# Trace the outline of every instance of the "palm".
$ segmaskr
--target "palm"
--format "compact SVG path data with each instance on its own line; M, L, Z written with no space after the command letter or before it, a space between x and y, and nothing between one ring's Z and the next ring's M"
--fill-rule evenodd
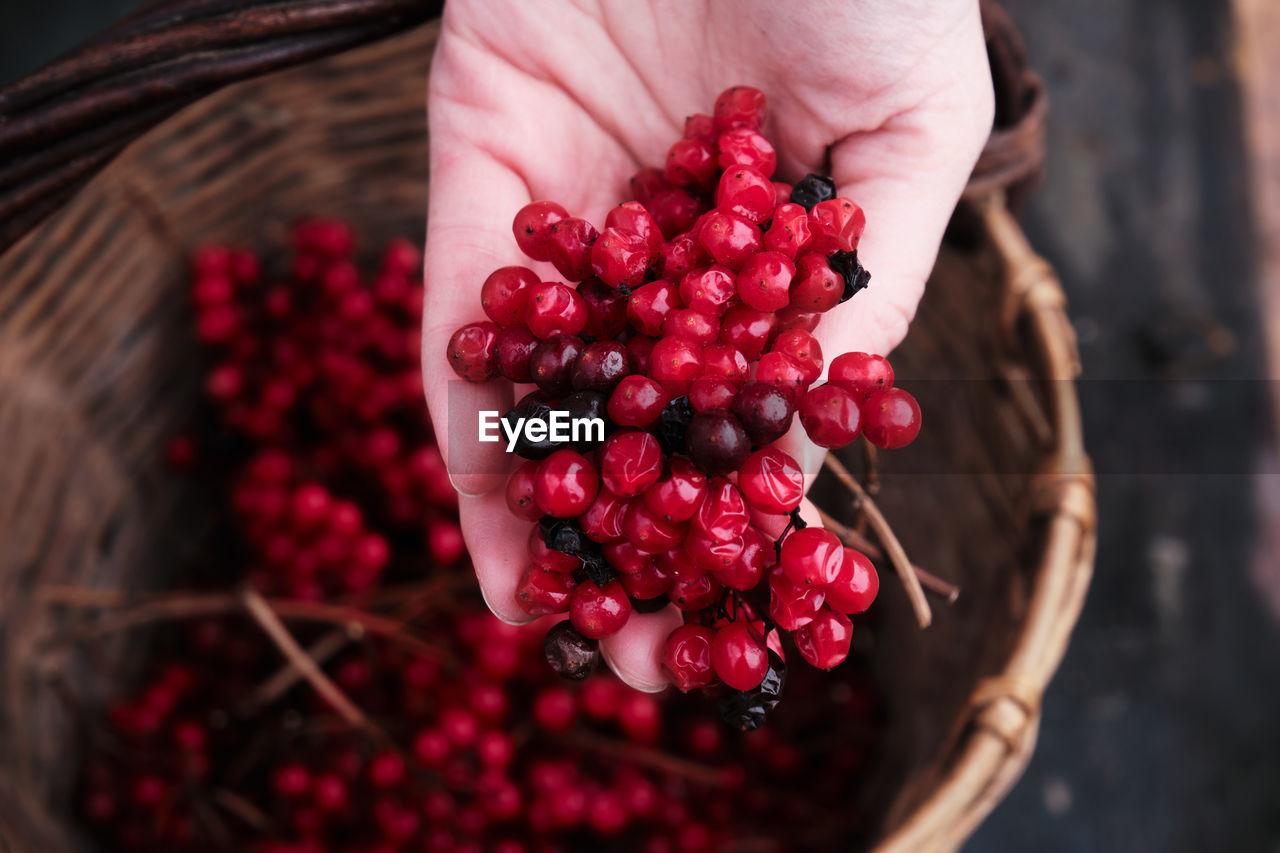
M431 78L432 183L426 267L429 307L424 332L424 362L431 407L455 482L471 497L462 497L463 530L476 549L475 562L487 599L500 616L518 617L512 596L523 558L525 532L511 523L499 486L508 461L496 446L475 444L475 410L509 407L512 391L445 381L437 368L448 337L457 326L479 318L478 287L496 265L529 263L516 249L508 224L515 211L532 199L552 199L596 223L626 194L627 180L640 166L660 165L689 112L708 109L719 90L741 82L764 90L771 101L768 134L778 151L780 178L794 180L813 170L833 174L841 191L866 209L869 225L860 250L875 286L822 322L817 335L828 353L859 349L887 351L901 339L919 296L947 218L990 123L990 89L975 2L964 2L852 2L836 9L839 19L811 20L794 4L702 2L659 8L626 2L585 5L478 2L449 4ZM633 623L607 650L632 679L654 686L661 681L653 650L679 616L656 614ZM821 456L793 435L786 443L812 467Z

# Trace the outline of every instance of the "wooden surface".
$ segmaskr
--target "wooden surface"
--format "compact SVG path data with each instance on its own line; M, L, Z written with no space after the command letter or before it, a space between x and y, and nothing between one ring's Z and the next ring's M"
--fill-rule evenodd
M1048 85L1051 99L1048 176L1028 215L1029 237L1062 274L1080 341L1087 443L1099 473L1100 549L1093 588L1063 667L1047 694L1039 747L1023 780L965 850L1066 852L1280 850L1280 633L1252 563L1260 539L1254 492L1280 484L1279 475L1254 476L1270 446L1268 376L1258 281L1275 259L1254 242L1254 210L1275 214L1274 187L1253 179L1241 110L1246 96L1235 67L1241 55L1229 3L1203 0L1010 0L1008 4ZM1256 8L1276 15L1275 0L1247 0ZM1277 78L1250 81L1274 95Z

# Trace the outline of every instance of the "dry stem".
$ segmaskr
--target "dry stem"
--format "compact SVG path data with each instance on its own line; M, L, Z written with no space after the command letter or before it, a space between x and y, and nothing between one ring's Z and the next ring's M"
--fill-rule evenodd
M872 529L884 547L888 558L894 566L905 588L920 627L925 628L931 624L932 618L931 608L924 594L922 586L902 546L885 518L866 491L835 456L829 453L825 459L825 465L854 495L860 507L865 514Z
M627 742L618 741L608 737L585 731L578 731L561 735L560 739L567 744L628 761L703 784L722 787L726 781L724 773L720 769L686 759L658 750Z

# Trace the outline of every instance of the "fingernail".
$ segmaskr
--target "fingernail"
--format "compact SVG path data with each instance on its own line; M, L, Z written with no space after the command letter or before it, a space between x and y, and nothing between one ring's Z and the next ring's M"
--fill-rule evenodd
M452 471L446 468L446 472L449 480L452 486L459 495L473 498L482 496L485 492L472 492L465 490L459 486L453 475Z
M602 646L601 650L602 656L609 667L623 683L638 691L648 693L661 693L669 684L665 681L656 683L637 680L624 675L615 664L606 647Z
M536 621L536 617L527 618L522 620L516 620L506 617L493 606L482 586L479 591L486 606L499 621L512 626L520 627Z

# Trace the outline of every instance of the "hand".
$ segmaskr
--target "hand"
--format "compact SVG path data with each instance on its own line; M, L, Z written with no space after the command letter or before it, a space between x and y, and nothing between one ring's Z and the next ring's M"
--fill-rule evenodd
M666 149L681 133L686 115L709 110L719 91L739 83L760 88L769 100L766 134L778 150L778 179L794 181L812 171L831 174L840 193L864 207L868 223L858 254L872 274L872 287L825 317L816 332L827 358L852 349L885 353L901 341L923 291L947 221L992 125L993 97L977 0L807 0L783 5L765 0L636 3L631 0L517 3L494 0L450 0L433 64L428 99L431 180L425 266L424 377L437 437L460 496L461 525L489 608L506 621L528 621L513 596L525 559L528 525L509 515L502 486L512 461L500 445L477 442L477 410L508 410L514 391L503 381L474 386L457 380L445 366L445 345L458 326L483 318L478 295L482 281L496 266L534 266L547 281L559 279L549 265L532 264L514 244L510 223L516 211L532 200L551 199L600 226L608 209L628 197L628 179L639 167L664 164ZM669 607L660 613L633 616L622 632L602 643L606 659L623 680L640 689L657 691L667 684L659 661L665 637L682 619ZM786 438L786 448L813 474L823 455L796 430Z

